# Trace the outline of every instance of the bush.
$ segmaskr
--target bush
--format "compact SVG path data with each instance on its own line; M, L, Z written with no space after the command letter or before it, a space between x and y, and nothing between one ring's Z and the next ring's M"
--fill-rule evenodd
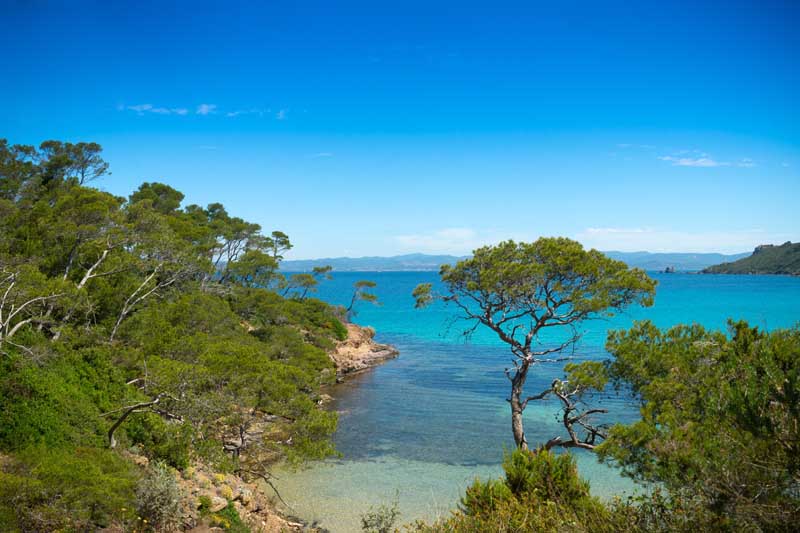
M72 531L93 530L109 526L116 519L121 519L130 514L134 506L135 471L131 465L110 450L79 448L48 449L44 446L36 446L25 450L16 457L8 461L0 474L0 531L48 532L61 530Z
M173 474L164 463L152 463L145 476L136 487L136 503L138 515L147 521L152 528L157 531L172 531L177 529L180 523L180 510L181 490Z
M229 502L227 506L219 512L214 514L212 518L215 523L223 527L227 531L234 533L251 533L250 529L247 526L242 520L232 502Z
M362 532L366 533L390 533L393 529L400 515L398 504L396 500L390 505L381 505L376 508L371 507L367 512L361 515Z
M486 482L476 480L471 486L467 488L465 494L461 499L461 509L468 514L480 514L494 511L498 505L509 500L513 496L506 483L502 480L490 480Z
M549 451L534 452L517 450L506 455L503 465L506 478L485 482L476 480L461 499L461 510L449 518L432 524L417 523L414 527L421 532L445 531L452 532L474 532L481 531L504 532L557 531L619 531L615 516L598 500L589 494L589 484L578 476L574 458L568 454L556 455Z

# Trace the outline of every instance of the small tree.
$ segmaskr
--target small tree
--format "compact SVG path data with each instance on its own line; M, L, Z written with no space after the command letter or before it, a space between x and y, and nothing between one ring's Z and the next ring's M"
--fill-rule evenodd
M364 301L379 305L378 298L374 293L370 293L368 289L374 288L378 285L374 282L369 280L360 280L354 283L354 291L350 303L346 309L346 315L348 319L356 315L355 304L359 301Z
M313 293L317 291L317 286L321 280L329 280L333 278L330 273L332 270L332 266L320 266L312 268L312 273L300 273L291 275L287 281L283 292L283 296L288 296L291 291L295 291L295 297L304 300L310 292Z
M522 414L530 401L544 398L550 391L535 396L523 397L523 388L531 367L544 362L558 360L557 356L577 343L580 337L578 326L586 320L603 316L607 317L632 304L652 305L656 282L639 269L630 269L622 262L613 260L595 250L585 251L580 243L564 238L542 238L532 243L517 243L509 241L475 250L473 257L459 262L455 266L443 265L439 273L445 289L442 294L435 293L431 283L418 285L413 292L418 308L437 300L457 306L462 317L473 324L464 334L469 334L481 325L490 328L512 350L514 368L505 370L511 384L510 402L513 434L517 447L527 449L528 445L523 426ZM555 345L544 345L539 335L551 328L566 329L569 333L565 340Z

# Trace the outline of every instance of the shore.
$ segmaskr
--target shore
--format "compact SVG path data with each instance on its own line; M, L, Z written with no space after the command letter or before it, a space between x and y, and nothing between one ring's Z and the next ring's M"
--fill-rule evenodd
M346 324L348 332L347 339L338 343L330 355L336 367L338 383L347 375L363 371L398 356L399 352L396 348L390 345L378 343L374 341L375 329L350 323Z

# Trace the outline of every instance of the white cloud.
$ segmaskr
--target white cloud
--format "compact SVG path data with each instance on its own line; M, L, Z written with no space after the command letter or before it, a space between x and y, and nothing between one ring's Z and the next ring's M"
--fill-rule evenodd
M597 227L585 229L573 237L587 247L607 251L621 251L678 252L701 253L706 252L735 253L749 251L759 244L784 242L788 240L793 240L791 235L782 233L772 233L758 229L750 229L735 231L711 231L691 232L644 227L632 228Z
M255 115L262 116L266 113L269 113L270 111L268 108L267 110L256 108L252 108L250 109L245 109L237 110L225 113L225 117L235 117L245 115Z
M709 157L697 157L699 158L687 157L659 156L658 159L665 161L671 162L673 166L696 167L711 167L730 166L730 163L717 161Z
M404 252L419 252L460 255L465 255L482 246L493 244L509 239L522 240L531 240L521 235L511 235L506 232L501 233L496 231L477 231L470 228L454 227L421 234L400 235L393 238Z
M157 107L150 104L137 104L139 105L125 106L118 106L119 110L135 111L138 115L143 115L146 113L150 113L164 115L180 115L182 116L188 114L188 109L184 108L177 108Z
M151 104L138 104L140 105L127 106L125 109L131 110L136 112L140 114L142 114L147 111L149 111L153 109L153 105Z
M334 156L334 152L317 152L319 153L311 154L309 157L313 159L320 158L329 158Z
M150 103L127 106L118 104L117 109L121 111L131 111L135 112L139 115L150 113L161 115L174 115L185 116L190 114L189 108L185 107L176 107L172 108L164 106L156 106ZM224 116L230 118L245 115L255 115L262 116L273 113L270 109L249 108L224 112ZM198 105L195 109L194 114L204 116L215 114L221 111L216 104L208 104L204 103ZM275 117L279 120L283 120L287 118L288 110L281 110L276 113Z
M714 167L730 167L751 168L756 166L755 160L748 158L741 158L734 162L716 160L708 153L697 149L689 150L677 150L670 155L657 156L658 160L669 162L674 166L707 168Z
M213 104L204 104L199 105L196 110L196 114L201 115L206 115L211 114L216 112L217 105Z

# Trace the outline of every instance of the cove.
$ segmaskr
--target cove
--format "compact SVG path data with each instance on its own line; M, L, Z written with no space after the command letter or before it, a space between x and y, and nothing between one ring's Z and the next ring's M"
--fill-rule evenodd
M362 278L376 281L381 306L360 305L355 322L376 328L376 340L397 346L401 357L350 378L328 391L335 398L328 407L341 413L335 441L342 457L314 464L298 472L278 471L277 487L290 508L286 511L335 532L360 531L359 516L371 506L398 501L402 523L444 515L456 506L462 491L473 479L499 476L503 450L513 446L507 402L508 382L502 370L510 364L510 352L490 331L478 330L467 343L461 334L467 324L454 320L455 310L440 306L415 311L410 293L419 282L436 282L436 272L346 273L334 273L334 279L323 284L317 297L334 304L348 303L353 282ZM572 355L576 361L609 357L603 348L607 330L629 327L634 320L649 319L660 327L696 322L712 328L724 328L728 318L748 320L751 324L768 329L791 326L800 318L800 278L773 276L737 276L652 273L659 283L654 307L632 310L613 319L586 323L580 348ZM592 454L577 452L581 475L590 481L595 494L606 497L636 491L636 486L609 467L599 464ZM559 434L556 403L542 402L530 405L524 415L529 441L535 443ZM634 420L638 413L630 398L611 392L596 401L610 411L607 422ZM533 392L546 388L555 376L561 376L561 364L542 365L532 370L526 390Z

